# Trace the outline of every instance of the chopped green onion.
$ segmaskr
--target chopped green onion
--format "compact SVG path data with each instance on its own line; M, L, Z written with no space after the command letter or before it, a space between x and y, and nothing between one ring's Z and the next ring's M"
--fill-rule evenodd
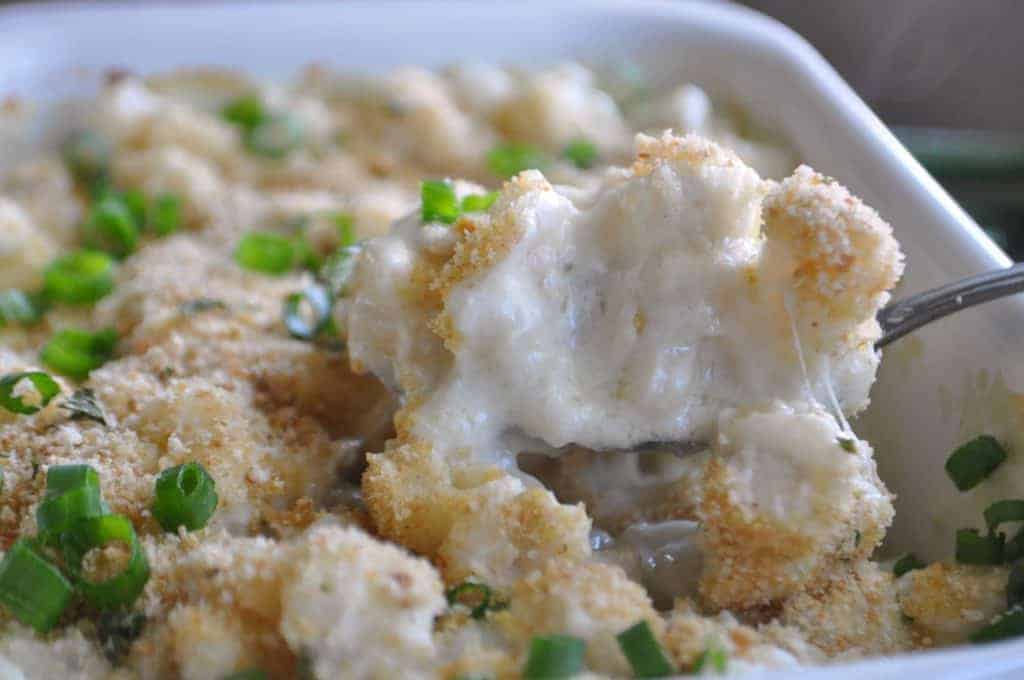
M85 130L72 133L64 142L61 147L62 157L73 177L81 184L88 187L92 187L98 182L103 182L108 173L112 149L108 140L97 133Z
M229 102L221 111L222 118L228 122L245 129L253 129L267 118L267 111L259 94L251 93L237 97Z
M294 267L296 259L295 248L291 240L281 235L268 232L250 232L244 236L237 246L235 253L235 261L245 269L270 274L282 274L289 271Z
M118 664L128 652L132 644L141 634L147 621L147 617L142 612L112 612L108 611L100 614L97 624L97 635L99 639L101 649L109 662L114 665Z
M709 668L718 674L726 673L728 659L726 651L718 646L708 646L702 653L692 667L692 674L699 674Z
M30 626L40 633L46 633L54 627L71 600L73 592L72 586L59 570L36 551L29 539L21 538L12 545L0 563L0 601L12 616L24 624Z
M1004 614L997 620L971 635L968 639L973 643L984 643L1018 637L1024 634L1024 610L1018 608Z
M96 398L92 389L86 388L80 388L60 404L60 408L67 410L72 420L92 420L106 426L107 422L103 411Z
M252 152L269 158L278 159L282 158L299 146L303 142L304 132L302 124L296 117L288 114L276 114L268 117L254 127L247 131L245 138L246 147Z
M114 260L106 253L88 250L81 250L59 257L44 270L44 294L50 299L57 302L74 305L90 305L108 294L114 289Z
M1005 500L995 502L988 506L984 511L984 517L990 533L994 532L1000 524L1007 522L1024 521L1024 500Z
M285 299L283 309L283 317L286 328L293 337L304 340L312 340L326 328L331 319L331 300L325 288L319 285L310 285L302 292L288 295ZM303 302L308 309L308 314L304 314Z
M358 240L354 217L350 214L346 213L334 213L332 218L338 234L339 241L338 248L344 248L355 245Z
M59 542L60 535L81 519L100 516L107 513L107 509L101 498L99 477L95 470L89 465L72 464L51 467L47 472L47 491L36 511L36 518L39 535L46 544L53 545Z
M123 515L104 515L80 520L64 533L61 540L66 566L83 597L91 604L102 610L111 610L131 605L143 591L150 574L149 566L131 522ZM117 574L99 581L92 581L83 573L83 561L90 551L101 548L115 542L121 543L131 551L125 566Z
M69 328L57 332L42 349L40 356L43 363L56 372L80 380L86 378L91 371L101 366L113 356L117 340L116 332L111 329L103 330L92 333L79 329Z
M133 219L137 229L145 224L148 210L148 202L144 193L137 189L129 189L113 195L115 199L119 199L127 208Z
M146 216L146 227L160 238L176 232L180 228L182 220L182 201L178 196L171 194L163 194L156 197L150 202Z
M247 669L238 671L222 677L221 680L268 680L268 675L263 671L259 669Z
M32 371L4 375L0 380L0 406L13 413L27 415L33 414L48 405L53 398L61 392L60 386L55 382L51 376L43 372ZM25 403L21 397L14 394L15 388L23 380L28 380L40 397L38 405L31 403Z
M1009 610L1024 603L1024 565L1018 564L1011 567L1006 588L1007 606Z
M631 666L635 677L642 678L667 677L675 674L675 670L654 635L646 621L641 621L617 635L618 645Z
M498 196L499 192L495 191L484 194L471 194L463 198L460 209L464 212L486 212L493 204Z
M993 437L989 435L982 435L958 447L950 456L945 465L946 472L959 490L964 491L971 489L990 475L1007 457L1007 453L1000 443Z
M421 201L422 205L421 218L423 223L439 222L450 224L456 221L460 214L459 202L454 189L449 182L441 180L422 181L421 188Z
M215 481L199 463L191 462L166 469L157 478L155 486L155 498L152 510L154 516L165 531L174 532L181 526L192 532L205 526L217 507L218 499Z
M179 312L186 316L191 316L209 311L220 310L228 310L228 305L222 300L202 297L184 302L179 306Z
M39 304L29 295L18 289L8 289L0 291L0 328L9 323L28 325L38 322L42 316L43 306Z
M527 680L554 679L569 678L580 673L583 669L585 642L579 638L561 635L551 635L547 636L536 636L532 639L527 660L522 672L522 679Z
M500 178L510 178L527 169L543 169L547 164L547 160L543 153L534 147L525 144L509 143L494 148L487 155L487 163L490 170Z
M108 194L94 203L83 225L85 243L93 248L110 253L116 257L123 257L132 253L136 248L139 235L139 223L123 197L115 194Z
M357 259L356 255L360 252L360 246L355 245L339 249L327 258L319 273L318 277L326 286L334 298L344 297L348 292L355 270Z
M463 606L470 610L470 616L474 619L483 619L488 611L500 607L500 603L492 602L493 592L491 588L485 584L471 581L466 581L448 590L446 596L449 606L453 607L457 605Z
M599 154L596 145L584 138L578 138L570 142L564 149L562 155L573 163L578 169L589 169L596 163Z
M992 535L982 535L975 529L961 529L956 532L956 561L963 564L990 565L1002 564L1003 558L1004 538L1002 534Z
M854 439L845 437L837 437L837 442L842 449L847 452L852 453L857 453L856 443Z
M292 242L295 261L301 268L308 270L317 270L322 264L322 258L314 250L312 246L304 234L299 234L293 238Z
M921 561L912 553L908 553L899 558L893 565L893 573L895 577L899 577L908 572L924 568L927 565Z

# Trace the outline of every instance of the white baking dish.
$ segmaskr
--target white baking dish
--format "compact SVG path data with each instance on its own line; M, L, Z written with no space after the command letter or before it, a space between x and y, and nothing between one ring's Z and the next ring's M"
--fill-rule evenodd
M546 3L358 3L330 4L289 2L266 4L57 4L0 8L0 98L14 94L49 102L94 88L103 69L116 65L144 72L184 65L215 64L236 67L267 76L286 76L312 60L355 70L380 70L406 63L437 65L469 58L534 65L570 58L607 62L626 57L648 66L664 81L694 80L718 96L734 100L786 135L805 161L851 187L893 224L909 259L901 293L909 293L985 269L1007 265L1008 260L913 159L816 51L788 29L751 11L720 3L590 2L554 7ZM869 411L856 426L876 445L882 477L900 497L889 545L893 552L911 549L929 560L951 555L954 528L981 524L980 511L988 501L1024 492L1024 465L1006 464L991 481L968 494L956 494L941 465L955 444L983 430L1008 437L1012 418L997 386L1024 386L1024 306L1016 299L965 312L922 331L888 351ZM885 659L800 673L800 678L893 678L926 671L933 678L1024 677L1023 641ZM9 141L0 158L14 151Z

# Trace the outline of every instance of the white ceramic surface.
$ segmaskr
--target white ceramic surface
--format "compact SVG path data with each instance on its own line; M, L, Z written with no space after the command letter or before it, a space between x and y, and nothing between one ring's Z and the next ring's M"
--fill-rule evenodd
M1008 263L1007 259L913 159L816 51L786 27L748 10L714 2L643 2L525 3L391 2L371 3L61 4L0 8L0 98L13 93L48 102L94 89L104 67L119 66L144 72L184 65L215 64L236 67L269 77L284 76L313 61L356 70L380 70L406 63L437 65L470 58L537 66L570 57L607 63L626 57L651 69L666 83L690 78L720 97L734 100L786 135L806 162L846 183L891 222L907 254L907 273L900 292L907 293ZM921 331L888 351L869 411L856 425L876 446L882 478L899 495L889 551L912 549L925 558L950 557L955 527L980 524L980 510L988 501L1024 493L1024 465L1008 465L975 491L958 495L943 472L943 461L954 445L985 429L1003 437L1015 414L1007 414L1006 390L1024 389L1024 302L1011 299L966 312ZM800 678L893 678L923 671L933 678L1024 678L1023 642L905 656L800 673ZM13 153L12 142L0 140L0 160Z

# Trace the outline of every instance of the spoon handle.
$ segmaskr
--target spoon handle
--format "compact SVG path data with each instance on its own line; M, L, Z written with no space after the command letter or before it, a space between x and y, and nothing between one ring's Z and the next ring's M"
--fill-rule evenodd
M1024 291L1024 263L1019 263L1004 269L980 274L891 303L879 311L877 318L882 329L882 336L876 343L876 348L881 348L924 325L963 309Z

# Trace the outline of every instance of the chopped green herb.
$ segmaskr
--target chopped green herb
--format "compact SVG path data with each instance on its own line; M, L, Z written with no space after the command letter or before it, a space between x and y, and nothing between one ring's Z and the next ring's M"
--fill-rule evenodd
M703 673L706 669L710 669L719 674L725 673L727 668L728 658L726 651L719 646L708 646L702 653L694 664L692 670L693 675Z
M133 526L127 518L121 515L108 514L103 516L81 519L62 535L61 542L66 566L79 591L90 604L102 610L112 610L130 606L142 592L150 574L148 562L140 545ZM115 542L123 544L130 550L130 555L122 570L111 577L98 581L91 581L83 571L83 559L92 549L101 548Z
M222 311L228 309L228 305L221 299L205 298L198 298L184 302L179 307L179 312L186 316L191 316L211 311Z
M218 498L215 481L199 463L192 462L165 469L159 476L155 485L155 498L152 510L154 516L165 531L174 532L182 525L190 532L203 528L212 516L218 504Z
M654 635L646 621L641 621L617 636L618 645L632 667L634 677L641 678L647 678L666 677L675 674L675 670Z
M599 154L596 145L584 138L579 138L570 142L563 150L563 156L574 164L577 168L584 169L589 169L597 162Z
M337 231L339 241L338 248L344 248L355 245L357 241L357 231L355 225L355 219L350 213L336 213L331 216Z
M1024 634L1024 610L1017 608L1002 615L997 620L971 635L969 639L973 643L985 643L1018 637Z
M1016 564L1011 569L1008 578L1006 589L1007 604L1008 610L1023 604L1024 604L1024 565L1020 564Z
M1024 521L1024 500L1005 500L995 502L988 506L984 511L984 517L990 533L994 532L1001 523L1009 522Z
M445 180L432 180L421 182L421 201L422 205L421 218L423 223L440 222L448 224L454 223L460 215L460 206L453 186Z
M1003 560L1004 536L1000 534L992 535L982 535L975 529L961 529L956 532L956 561L963 564L990 565L1002 564Z
M102 252L87 250L80 250L58 258L43 271L44 293L52 301L73 305L91 305L108 294L114 289L114 260L108 255Z
M488 211L499 195L499 192L495 191L484 194L471 194L463 198L460 209L464 212L483 212Z
M251 152L268 158L277 159L283 158L302 144L304 135L304 130L300 121L294 116L287 114L276 114L268 117L246 132L245 139L246 146Z
M148 201L144 193L137 189L129 189L114 195L114 198L118 199L124 203L132 217L137 228L141 227L146 221L148 206Z
M450 607L461 606L470 610L470 616L475 619L483 619L489 611L503 608L501 603L493 599L493 590L485 584L471 581L467 581L450 589L445 593Z
M76 420L86 419L94 421L106 426L107 422L103 411L96 398L92 388L80 388L60 404L60 408L67 410L71 419Z
M522 672L522 679L527 680L553 680L571 677L580 673L583 669L585 642L579 638L561 635L552 635L548 636L536 636L532 639L527 660Z
M33 300L33 297L17 289L7 289L0 291L0 327L11 324L31 325L39 321L44 311L44 307L39 300Z
M117 340L116 332L111 329L103 330L92 333L80 329L68 328L56 333L43 347L40 354L42 362L54 371L78 380L85 379L91 371L101 366L113 356Z
M837 437L837 442L842 449L850 453L856 453L857 451L856 443L854 439L845 437Z
M104 182L108 174L112 150L111 145L106 138L94 132L84 130L71 133L61 146L61 153L64 161L75 180L83 186L91 188L97 184Z
M312 340L325 330L331 319L331 299L326 289L319 285L310 285L302 292L288 295L285 299L283 309L283 318L286 328L293 337L304 340Z
M988 435L982 435L958 447L951 455L945 465L946 472L959 491L966 491L974 487L986 478L1007 459L1007 453L1000 443L993 437Z
M81 519L106 515L107 509L101 498L99 476L91 466L78 464L52 466L47 472L47 489L43 499L36 511L36 519L40 540L49 545L55 545L59 542L61 534L68 530Z
M24 624L30 626L40 633L46 633L54 627L69 604L73 593L72 586L59 570L40 554L29 539L20 538L9 549L0 564L0 601L11 615Z
M140 612L112 612L108 611L100 614L97 624L97 635L99 639L101 649L109 662L116 666L125 656L129 651L132 644L141 634L147 621L146 616Z
M245 129L252 129L264 121L268 114L261 98L258 94L252 93L237 97L229 102L221 111L222 118L228 122Z
M547 159L541 151L529 145L514 143L509 143L494 148L487 155L487 164L492 173L502 178L510 178L527 169L544 169L547 164Z
M0 377L0 406L13 413L25 415L32 415L49 404L51 400L61 392L60 386L51 376L43 372L34 371L9 374ZM28 380L39 397L36 403L26 403L21 396L15 394L16 386L24 380Z
M83 224L84 241L89 247L106 252L120 258L131 254L137 247L140 225L128 204L121 195L107 194L94 203Z
M294 267L296 260L295 247L291 240L281 235L268 232L250 232L242 238L235 251L235 259L238 264L248 270L277 275L290 271Z
M149 204L146 214L146 227L159 237L167 236L179 230L182 220L182 201L178 196L171 194L162 194L154 198Z
M348 293L348 289L354 274L357 260L356 256L360 250L360 245L341 248L327 258L318 275L319 280L324 283L333 298L337 299L343 297Z
M913 553L908 553L899 558L893 565L893 572L894 576L899 577L910 571L922 569L927 565L919 560Z

